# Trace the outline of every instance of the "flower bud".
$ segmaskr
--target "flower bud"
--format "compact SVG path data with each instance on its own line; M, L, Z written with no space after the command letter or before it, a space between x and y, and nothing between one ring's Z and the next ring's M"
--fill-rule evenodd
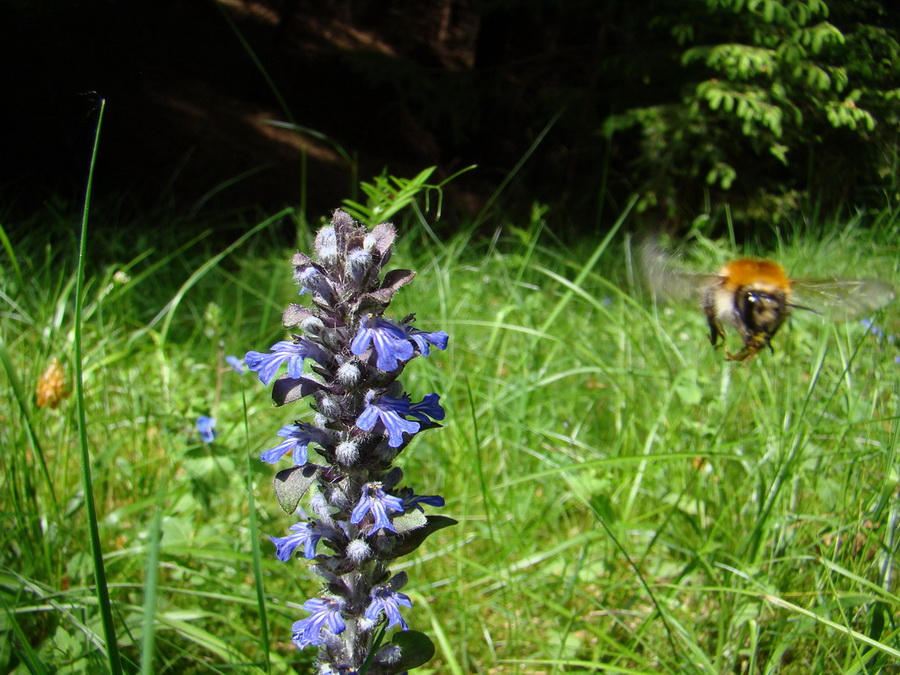
M371 547L369 545L364 539L353 539L348 545L346 550L349 558L356 564L361 564L371 557L372 553Z
M340 417L341 409L339 402L334 398L330 396L322 396L318 401L319 410L324 416L330 420L334 420Z
M361 375L359 367L353 361L348 361L341 365L337 371L337 377L340 384L347 388L353 387L359 382Z
M377 244L377 238L369 232L364 238L363 243L363 248L367 253L371 253L376 250Z
M315 336L319 334L324 327L324 323L317 316L307 316L300 324L300 329L309 335Z
M359 289L363 286L371 267L372 259L370 254L364 250L357 249L350 252L347 258L346 265L346 273L353 281L354 285Z
M321 263L328 265L335 263L338 256L336 235L333 227L326 226L320 229L316 237L314 246L318 258Z
M345 441L338 444L335 449L335 454L336 458L342 465L347 466L354 464L358 460L359 454L359 448L356 442L350 441Z

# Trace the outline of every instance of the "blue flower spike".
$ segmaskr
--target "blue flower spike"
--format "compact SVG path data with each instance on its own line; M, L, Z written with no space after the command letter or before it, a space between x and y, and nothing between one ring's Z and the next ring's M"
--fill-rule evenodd
M314 670L321 675L353 674L367 667L372 672L398 672L397 647L374 649L378 625L406 631L409 626L401 611L413 607L409 596L399 591L407 581L406 573L389 574L394 561L421 546L426 538L455 521L444 516L421 515L427 507L444 507L445 499L438 495L418 495L409 487L402 487L403 472L392 464L420 433L436 428L446 415L438 393L429 393L420 400L411 398L398 378L415 358L448 348L448 334L411 327L411 316L399 322L388 317L392 297L415 278L414 270L384 269L391 258L397 231L389 222L367 229L339 209L315 238L313 256L297 251L291 258L294 280L300 287L300 304L291 303L282 315L283 326L298 333L273 345L268 352L247 352L244 361L266 386L272 383L272 399L276 406L308 402L312 415L304 407L292 423L281 423L276 444L262 446L260 460L279 467L272 483L281 508L296 517L284 536L270 536L277 559L296 569L309 568L322 584L322 592L302 605L311 615L292 624L292 641L299 650L319 646ZM232 356L226 360L237 370L242 363ZM428 639L419 633L416 643Z

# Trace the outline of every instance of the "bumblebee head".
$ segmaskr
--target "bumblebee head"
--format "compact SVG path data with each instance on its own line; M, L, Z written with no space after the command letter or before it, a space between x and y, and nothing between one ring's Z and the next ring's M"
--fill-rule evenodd
M786 291L769 286L762 288L750 286L737 289L735 296L735 308L739 318L738 327L745 341L763 339L766 345L791 313Z

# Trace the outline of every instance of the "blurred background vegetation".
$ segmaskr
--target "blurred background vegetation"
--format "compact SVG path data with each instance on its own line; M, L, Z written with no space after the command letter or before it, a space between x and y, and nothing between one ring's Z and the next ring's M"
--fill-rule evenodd
M900 119L900 15L878 0L651 0L640 2L573 0L403 0L161 0L139 3L110 0L7 0L0 9L0 79L9 95L1 113L0 190L12 213L27 214L51 199L61 208L81 197L99 96L109 101L96 177L96 195L116 200L121 216L163 208L184 213L272 210L292 204L316 219L356 192L358 181L387 169L394 175L413 175L430 165L444 178L474 163L478 168L448 185L445 214L488 216L489 207L527 216L536 201L549 206L561 231L590 232L606 228L634 192L639 194L638 211L655 226L678 229L727 206L748 231L811 210L890 206L900 199L896 176Z

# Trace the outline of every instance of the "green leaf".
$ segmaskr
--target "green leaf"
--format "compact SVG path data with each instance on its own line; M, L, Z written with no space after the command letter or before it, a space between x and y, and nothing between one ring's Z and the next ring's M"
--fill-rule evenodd
M280 505L286 513L294 513L300 500L316 478L319 466L313 464L307 464L303 466L298 466L278 472L272 481L277 498Z
M406 531L394 540L389 554L393 557L398 557L406 555L418 548L428 536L442 529L457 524L456 520L445 516L435 515L428 515L421 526ZM392 522L396 528L400 529L397 522L409 514L405 514L399 518L395 518Z
M397 534L401 535L418 528L423 527L426 523L426 516L420 511L416 510L412 510L392 519L391 523L394 527Z
M394 669L397 673L414 669L428 662L435 655L435 647L429 637L423 633L412 630L396 632L389 644L399 647L402 654Z

